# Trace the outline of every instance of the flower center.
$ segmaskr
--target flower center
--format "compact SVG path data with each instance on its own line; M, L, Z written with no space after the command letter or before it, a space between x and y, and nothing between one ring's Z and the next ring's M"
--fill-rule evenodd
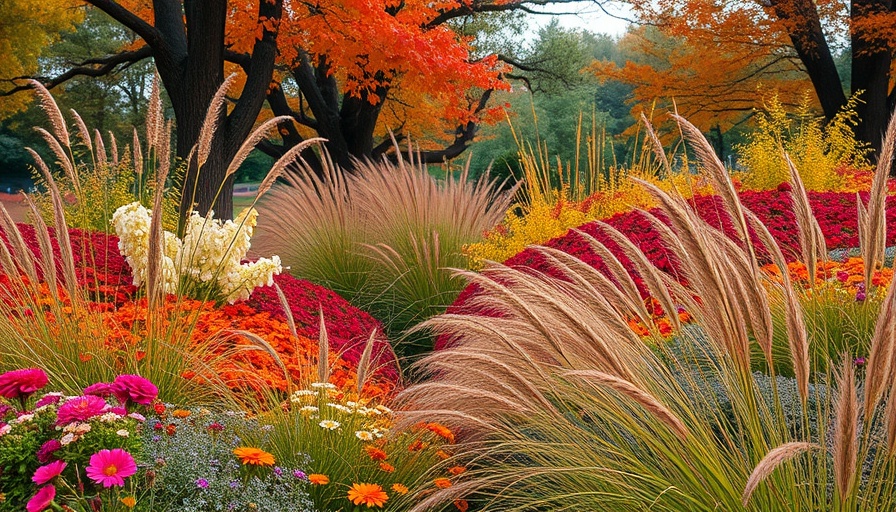
M103 471L106 476L112 476L116 474L117 472L117 468L114 464L110 464Z

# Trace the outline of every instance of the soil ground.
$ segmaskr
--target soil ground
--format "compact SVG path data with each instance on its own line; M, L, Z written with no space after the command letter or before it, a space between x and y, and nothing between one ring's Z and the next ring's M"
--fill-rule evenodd
M28 209L24 202L22 194L9 194L0 192L0 202L7 210L15 222L24 222L28 219L26 213Z

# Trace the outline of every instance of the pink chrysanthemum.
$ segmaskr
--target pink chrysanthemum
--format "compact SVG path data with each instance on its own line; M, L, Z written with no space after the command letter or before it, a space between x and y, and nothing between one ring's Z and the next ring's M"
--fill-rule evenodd
M137 470L136 464L133 458L127 451L120 449L115 449L111 450L105 449L96 453L90 457L89 464L85 471L88 477L94 482L102 485L107 488L115 485L120 486L124 486L124 479L135 474Z
M149 405L154 401L158 394L158 388L148 380L138 375L121 375L116 378L112 384L112 391L122 404L127 404L129 401L137 404Z
M23 396L27 397L48 384L48 378L45 372L38 368L28 368L10 371L0 375L0 396L10 399L15 399Z
M55 486L49 485L44 487L43 487L30 499L26 505L26 512L40 512L48 508L55 498L56 492Z
M70 423L73 421L86 421L90 418L104 414L107 404L104 399L93 395L79 396L81 397L72 398L59 407L57 414L57 424L62 425Z
M39 467L35 472L32 479L37 485L42 485L47 483L59 475L66 467L68 463L58 460Z

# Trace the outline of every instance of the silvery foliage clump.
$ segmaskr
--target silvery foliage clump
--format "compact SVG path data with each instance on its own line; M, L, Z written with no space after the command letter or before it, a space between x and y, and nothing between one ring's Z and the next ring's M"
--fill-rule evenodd
M150 466L155 475L150 489L155 505L154 510L175 510L179 512L247 511L282 512L312 511L316 510L306 491L307 478L301 468L285 467L243 466L232 451L239 446L257 446L256 441L243 443L241 436L247 433L256 436L266 430L255 420L246 418L243 413L211 413L207 411L193 411L188 418L165 417L163 422L154 418L147 421L144 437L143 464Z

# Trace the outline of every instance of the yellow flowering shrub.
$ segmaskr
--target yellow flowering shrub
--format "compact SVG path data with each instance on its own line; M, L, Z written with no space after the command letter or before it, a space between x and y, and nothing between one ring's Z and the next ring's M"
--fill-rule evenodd
M844 184L844 174L838 171L841 166L846 165L856 169L868 169L866 157L870 151L868 145L854 139L853 129L858 120L855 112L856 98L851 98L841 112L826 126L811 111L808 96L804 97L800 107L792 114L784 107L776 95L771 97L764 112L757 113L758 128L753 133L749 142L737 148L746 171L737 175L747 190L770 190L789 179L789 172L781 152L782 147L789 154L807 189L821 191L840 190Z

